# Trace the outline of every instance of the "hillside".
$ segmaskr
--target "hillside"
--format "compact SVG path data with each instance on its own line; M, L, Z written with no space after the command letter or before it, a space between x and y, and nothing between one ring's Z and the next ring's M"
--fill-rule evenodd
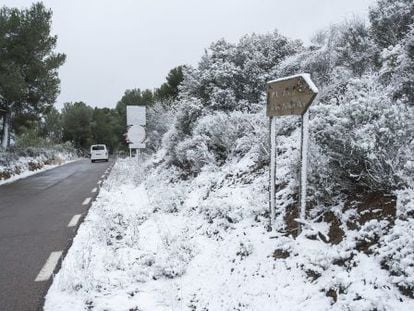
M213 43L195 68L187 65L177 100L157 103L150 109L148 123L150 149L158 151L147 155L145 163L138 165L132 161L119 161L81 228L47 296L46 310L90 309L99 310L412 310L414 306L414 60L414 2L406 0L380 0L370 11L370 23L356 19L335 25L315 35L310 47L277 33L247 35L234 44L221 40ZM268 168L269 164L268 123L265 113L265 83L271 79L309 71L320 92L310 110L310 131L308 207L304 229L298 236L296 229L298 190L300 123L298 117L282 117L277 120L277 216L272 230L268 232Z

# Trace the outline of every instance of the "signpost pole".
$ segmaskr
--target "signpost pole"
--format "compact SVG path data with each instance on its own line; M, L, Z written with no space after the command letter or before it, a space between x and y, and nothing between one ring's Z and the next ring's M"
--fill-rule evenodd
M270 153L270 176L269 174L270 181L269 204L270 215L269 219L270 225L269 230L271 230L273 225L275 214L276 196L275 198L276 190L276 128L275 130L276 124L276 117L270 117L270 144L271 148Z
M275 118L280 116L295 115L301 115L302 124L301 129L301 140L300 153L301 165L300 174L299 205L294 214L298 213L299 219L298 226L294 228L296 232L300 233L301 229L301 223L305 220L306 214L307 167L308 139L308 126L309 116L308 109L318 93L318 89L312 81L310 75L306 73L296 75L282 78L267 82L267 115L270 119L270 142L271 148L270 157L269 192L270 226L274 225L274 221L276 206L276 145ZM293 231L292 227L287 229ZM292 226L288 222L287 226Z
M307 161L308 147L309 129L308 124L309 126L309 113L307 110L301 117L302 121L301 128L301 159L300 182L300 189L299 193L300 203L300 218L302 221L305 220L306 212L306 204L307 182ZM301 226L299 226L298 230L301 231Z

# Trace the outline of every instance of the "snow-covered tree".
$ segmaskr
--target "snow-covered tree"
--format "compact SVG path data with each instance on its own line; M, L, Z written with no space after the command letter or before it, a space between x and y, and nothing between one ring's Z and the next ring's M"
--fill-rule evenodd
M251 103L257 103L262 99L265 83L274 76L277 65L286 57L293 54L302 49L302 43L290 40L276 32L270 34L245 36L236 44L229 43L223 39L212 44L201 60L197 68L187 68L182 86L182 96L189 97L194 96L202 99L203 105L214 110L246 110L251 111Z
M371 28L374 39L380 48L389 48L390 46L394 46L407 34L410 29L410 25L414 24L414 2L411 0L379 0L375 6L371 9L369 14L370 16Z

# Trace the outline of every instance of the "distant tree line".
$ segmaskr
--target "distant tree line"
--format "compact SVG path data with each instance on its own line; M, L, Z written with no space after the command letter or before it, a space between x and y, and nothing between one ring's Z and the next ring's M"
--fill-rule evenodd
M158 88L154 90L140 90L139 88L127 90L114 108L94 108L81 101L64 104L62 111L58 111L53 105L60 91L60 81L58 75L58 69L64 63L66 56L55 51L57 36L51 36L51 25L52 11L44 7L43 3L34 3L30 8L22 9L4 7L0 8L0 122L1 148L7 149L11 142L20 147L36 146L40 147L67 142L72 143L75 148L86 150L93 143L106 143L112 151L127 148L125 141L126 105L140 105L151 106L160 101L165 108L177 98L179 92L178 88L183 79L183 67L179 66L170 71L165 82Z
M123 95L114 108L93 108L82 102L66 103L60 114L56 109L52 109L46 116L43 123L45 128L44 134L48 140L58 139L54 142L64 142L71 141L76 148L87 150L91 144L102 143L106 144L112 152L118 150L126 150L128 147L125 140L126 124L126 106L135 105L151 107L156 103L161 103L165 107L169 107L178 95L178 88L183 79L182 67L180 66L171 70L166 78L166 82L162 84L160 88L153 90L148 89L142 90L138 88L126 90ZM57 132L60 128L60 133Z
M169 107L170 103L174 100L178 93L178 87L182 80L182 75L181 66L171 70L167 77L167 81L159 88L152 90L129 89L125 91L123 95L114 108L94 108L81 101L65 103L63 108L60 112L54 107L50 107L45 113L36 115L24 113L17 115L14 119L12 129L16 136L16 144L23 147L34 146L46 146L52 144L59 144L65 142L71 142L76 149L87 151L91 144L101 143L106 144L111 152L119 150L127 150L128 146L125 141L124 135L126 131L126 106L131 105L138 105L151 107L157 102L162 102L165 107Z

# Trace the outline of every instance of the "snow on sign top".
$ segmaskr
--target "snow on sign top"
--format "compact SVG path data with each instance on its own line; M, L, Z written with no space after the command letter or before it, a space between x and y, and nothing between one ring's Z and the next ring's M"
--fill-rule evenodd
M296 115L300 115L304 114L318 93L318 89L312 81L308 73L298 74L299 75L290 76L267 82L267 115L270 116Z
M126 106L127 122L127 126L136 125L146 125L146 107L144 106Z

